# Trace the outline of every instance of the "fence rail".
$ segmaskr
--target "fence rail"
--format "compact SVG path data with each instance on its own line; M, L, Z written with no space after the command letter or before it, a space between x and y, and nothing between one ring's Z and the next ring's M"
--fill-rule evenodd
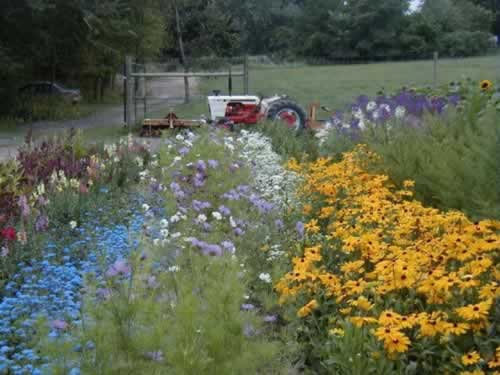
M134 68L133 58L127 55L125 63L125 81L126 83L124 93L124 120L129 130L137 120L137 101L143 102L144 108L144 117L146 115L148 100L157 99L169 99L164 97L147 95L147 83L149 79L159 78L170 79L184 79L185 96L184 100L186 103L190 101L189 78L228 78L228 85L229 93L232 93L233 83L233 78L242 78L244 95L249 93L249 65L248 56L243 56L243 70L233 71L233 66L229 65L225 71L206 72L199 72L187 70L183 72L146 72L146 65L143 65L143 72L137 72ZM143 80L144 84L144 94L138 96L136 91L138 80ZM241 65L237 68L241 69Z

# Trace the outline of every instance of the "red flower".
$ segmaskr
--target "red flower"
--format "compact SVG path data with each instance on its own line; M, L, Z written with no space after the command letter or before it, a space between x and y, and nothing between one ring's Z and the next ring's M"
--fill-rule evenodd
M5 227L1 232L1 236L8 240L12 241L16 240L16 232L15 228L11 227Z

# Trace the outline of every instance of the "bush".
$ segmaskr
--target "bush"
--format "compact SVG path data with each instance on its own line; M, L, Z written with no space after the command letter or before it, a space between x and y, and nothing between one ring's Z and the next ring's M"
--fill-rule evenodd
M444 116L426 116L422 128L409 127L402 124L389 129L381 127L365 134L365 141L383 158L378 169L387 174L401 187L403 181L410 179L415 181L417 198L428 204L445 209L456 209L464 212L474 219L489 218L500 218L500 159L497 154L500 147L500 113L493 107L485 109L484 97L477 95L464 103L460 110L450 111Z
M490 39L492 34L478 31L472 31L460 30L444 34L438 40L439 51L443 54L452 57L462 57L478 55L488 50L491 46Z

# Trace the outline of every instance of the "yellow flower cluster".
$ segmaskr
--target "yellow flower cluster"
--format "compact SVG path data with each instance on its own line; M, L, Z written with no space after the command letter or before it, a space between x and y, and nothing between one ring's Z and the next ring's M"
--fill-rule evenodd
M305 183L300 190L308 222L305 226L307 234L304 250L292 259L293 269L281 278L276 287L283 304L306 300L328 301L332 320L347 320L359 327L367 327L384 346L390 357L408 351L414 341L433 340L444 347L447 342L469 336L478 336L489 327L495 300L500 296L498 259L500 246L500 222L489 220L474 223L461 213L456 211L444 212L426 207L412 198L413 181L406 181L403 190L397 190L390 182L388 176L368 173L369 167L377 157L364 146L359 146L356 150L345 155L341 162L336 163L324 158L306 166L291 162L289 167L302 174ZM462 358L463 364L474 364L478 359L479 353L471 351ZM298 316L307 316L302 307Z

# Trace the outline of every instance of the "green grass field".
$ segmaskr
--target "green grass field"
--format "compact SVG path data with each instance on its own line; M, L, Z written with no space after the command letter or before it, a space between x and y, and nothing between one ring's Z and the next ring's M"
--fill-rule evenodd
M274 66L270 65L260 66L252 66L250 70L250 93L262 95L286 94L296 99L305 107L311 102L320 100L321 104L336 110L341 110L356 97L363 94L374 95L384 88L388 93L403 87L424 86L433 85L433 61L418 61L416 62L403 62L350 65L315 66ZM500 55L462 59L441 59L438 64L438 84L445 84L467 77L479 81L485 79L500 82ZM227 79L205 79L200 84L199 92L200 97L191 104L179 106L175 109L181 116L188 117L198 116L207 112L207 107L204 97L213 90L218 89L227 92ZM243 89L242 80L236 77L233 84L233 93L241 93Z

